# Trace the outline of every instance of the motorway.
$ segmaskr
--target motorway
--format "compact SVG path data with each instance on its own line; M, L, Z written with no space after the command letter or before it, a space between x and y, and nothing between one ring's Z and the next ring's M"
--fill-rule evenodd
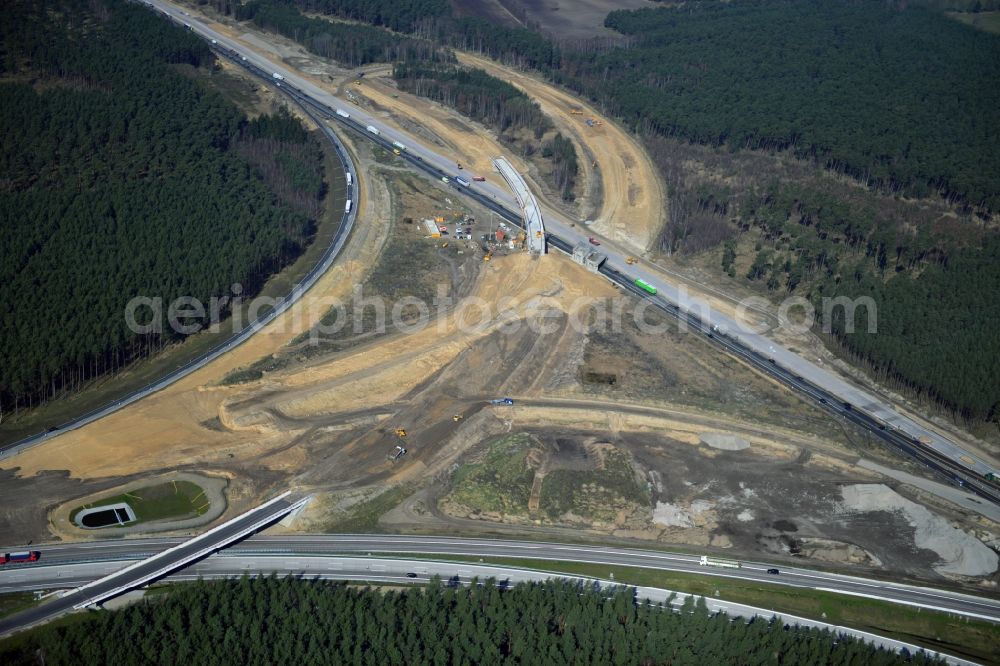
M126 559L113 566L104 566L93 571L91 575L74 580L73 576L64 575L63 566L54 561L47 572L44 567L4 567L0 572L0 586L11 585L7 590L12 590L27 577L39 576L49 580L45 587L65 588L76 587L73 591L49 602L0 620L0 636L48 620L73 610L100 603L180 569L266 526L302 505L306 499L293 500L285 493L192 539L164 543L152 553ZM33 581L28 589L38 589Z
M717 346L738 357L830 411L870 431L877 438L926 465L949 483L959 485L993 503L1000 504L1000 484L983 477L998 473L992 463L984 461L933 430L896 411L887 401L816 365L761 334L747 329L743 323L712 309L702 301L688 295L654 268L626 264L627 251L606 240L600 250L608 257L600 272L615 284L644 299L710 339ZM145 0L147 4L211 42L216 51L276 85L305 108L347 128L391 151L395 142L404 145L403 156L411 165L438 180L448 175L452 189L475 200L515 224L523 225L514 196L497 182L476 182L467 187L458 184L455 162L315 85L312 81L216 31L165 0ZM63 430L80 427L160 389L201 366L247 338L295 301L329 265L346 238L346 232L322 263L275 311L246 328L241 334L148 387L64 425ZM571 254L574 245L587 242L588 232L556 210L542 207L549 245ZM59 433L43 433L0 449L0 460ZM633 286L634 279L641 278L658 290L653 297ZM270 76L274 72L283 77L280 82ZM346 218L352 221L356 206ZM377 133L365 130L372 126Z
M272 309L261 314L233 336L153 382L116 399L54 428L0 447L0 460L15 456L22 451L68 431L77 429L102 418L167 387L201 368L212 361L240 345L296 303L330 267L339 255L349 237L357 216L357 205L345 212L331 242L318 262L293 288L291 292L278 301ZM334 132L317 119L313 117L333 145L344 169L357 183L357 171L350 158L349 154ZM346 199L358 199L353 194L357 189L357 185L347 185ZM303 109L308 115L313 116L307 109Z
M1000 503L1000 485L983 480L986 473L997 473L993 465L977 457L938 433L897 412L889 403L832 372L818 366L761 334L747 329L743 323L714 310L705 303L688 295L651 267L628 265L625 261L628 252L605 240L600 249L609 257L601 273L623 287L640 277L658 290L658 301L679 310L685 320L697 323L697 330L719 332L714 339L728 338L725 349L740 348L744 359L750 355L764 360L770 369L753 364L835 412L870 430L883 441L929 465L950 483L957 483L993 502ZM435 152L419 141L326 91L298 72L276 62L212 29L165 0L148 0L148 4L207 39L214 40L218 51L234 54L244 66L266 77L275 72L284 77L280 84L302 104L390 150L394 141L404 145L403 158L436 180L448 175L451 189L469 196L515 223L521 222L515 197L499 182L472 183L468 188L458 185L455 160ZM542 206L550 245L570 253L573 246L587 241L588 232L558 211ZM378 135L365 130L370 126L378 130ZM647 298L648 294L635 292L637 296Z
M436 576L450 586L471 584L493 578L500 589L519 583L541 582L552 577L548 572L497 565L474 563L450 563L399 557L374 558L362 557L240 555L231 557L214 557L204 560L187 570L169 576L166 580L173 582L186 582L202 579L220 579L261 572L279 572L318 580L362 581L377 585L392 585L426 583ZM814 627L852 636L891 651L906 650L913 654L923 649L918 646L859 630L767 609L709 597L704 600L710 613L724 612L732 617L776 619L784 624ZM661 588L637 586L628 586L634 589L638 600L659 603L674 609L679 608L690 595ZM583 587L600 589L621 584L614 580L571 575L559 577L574 581ZM976 663L942 653L928 650L929 654L940 656L949 663L964 666ZM0 630L0 637L17 629ZM90 570L100 565L89 565ZM75 565L80 569L88 565Z
M697 555L619 547L490 539L383 535L304 535L270 536L256 535L233 545L211 559L266 557L278 558L283 562L296 562L311 557L406 554L412 558L430 558L454 555L477 557L535 559L555 566L567 562L655 569L726 577L875 598L914 607L937 610L1000 623L1000 600L974 596L962 593L788 566L744 561L741 569L719 569L699 565ZM131 539L118 541L32 546L42 551L42 558L38 563L0 570L0 593L22 590L70 587L164 551L181 543L179 539ZM766 570L778 566L780 575L768 574ZM219 565L239 572L237 565ZM295 570L283 564L278 570Z

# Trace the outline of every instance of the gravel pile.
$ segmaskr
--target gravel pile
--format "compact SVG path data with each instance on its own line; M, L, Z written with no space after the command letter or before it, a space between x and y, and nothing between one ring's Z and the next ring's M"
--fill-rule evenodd
M914 540L917 547L931 550L939 556L940 562L933 567L937 573L973 577L992 574L998 567L998 554L970 534L951 526L948 521L930 511L925 507L908 500L883 484L854 484L842 488L844 510L855 512L873 512L886 511L899 514L915 529Z

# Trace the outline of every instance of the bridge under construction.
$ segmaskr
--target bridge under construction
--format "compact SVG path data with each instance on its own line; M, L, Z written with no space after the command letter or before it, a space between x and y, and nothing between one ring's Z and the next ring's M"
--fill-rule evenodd
M511 189L521 210L522 216L524 220L529 253L533 256L539 256L546 253L546 242L544 225L539 205L522 177L506 158L500 156L493 159L493 164Z

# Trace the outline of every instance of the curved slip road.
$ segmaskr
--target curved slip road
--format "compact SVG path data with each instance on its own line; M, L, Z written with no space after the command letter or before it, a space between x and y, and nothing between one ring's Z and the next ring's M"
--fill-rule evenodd
M947 438L897 411L885 400L783 347L761 334L747 329L743 323L713 310L704 302L687 294L654 268L630 265L624 260L630 254L606 240L600 250L608 256L607 267L628 282L641 278L657 289L659 298L670 303L688 315L695 317L707 328L727 332L732 342L766 358L800 383L815 386L835 397L841 413L847 410L865 413L869 420L858 425L877 431L883 429L901 442L888 442L907 453L906 448L926 448L931 455L948 460L950 469L941 473L952 483L976 485L971 490L994 502L1000 502L1000 484L984 482L984 475L997 472L994 463L981 459ZM247 45L221 34L166 0L146 0L146 4L214 43L215 48L233 53L243 63L261 71L280 74L280 87L291 88L307 105L329 110L332 120L343 123L390 150L395 142L405 145L404 156L410 163L437 178L448 175L452 189L472 197L515 222L519 220L517 202L508 190L493 182L472 183L466 188L455 182L458 175L454 160L429 148L418 139L386 125L384 121L333 95L296 71L257 52ZM587 242L590 233L558 211L542 206L550 241L560 249L571 252L572 246ZM335 109L340 109L350 117L332 115ZM378 134L365 131L370 125ZM796 388L795 383L784 382Z
M260 316L227 340L165 375L152 383L54 428L0 447L0 460L15 456L22 451L69 431L77 429L104 417L167 387L196 371L241 344L295 304L319 279L330 267L339 255L349 236L357 217L357 206L353 205L350 210L345 212L330 244L318 262L293 289L290 293L280 299L272 310ZM352 184L346 185L346 199L357 201L354 195L358 174L348 152L334 132L308 109L301 109L313 119L333 145L345 172L352 175ZM294 95L289 96L298 103Z
M521 567L471 562L442 562L413 556L373 556L378 553L419 551L430 556L456 554L534 558L553 562L568 561L615 564L707 573L692 556L623 549L508 541L419 537L326 536L322 537L257 537L164 578L171 582L275 572L328 580L367 581L378 585L426 582L435 575L453 584L471 584L474 579L495 578L503 585L543 580L553 577L567 578L584 584L605 586L619 584L610 579L558 574ZM0 571L0 591L79 586L123 567L131 561L108 552L109 559L73 563L66 560L78 555L71 546L46 548L48 565L27 567L18 575L25 580L18 584L8 582ZM785 624L817 627L851 635L891 650L919 651L918 646L854 629L728 601L706 597L709 610L742 617L778 617ZM66 597L0 622L0 635L16 632L39 621L39 617L51 617L50 607L63 603ZM679 606L688 595L660 588L632 586L640 599ZM811 576L831 585L865 585L861 579L788 569L782 576ZM760 577L761 566L748 563L736 575L746 578ZM168 545L165 540L135 541L134 547L154 549ZM939 652L950 664L974 663ZM103 549L79 547L88 558ZM926 601L933 591L911 588ZM985 605L996 620L998 608ZM869 581L871 587L886 585ZM127 544L107 544L121 547Z
M878 438L927 465L950 483L964 486L986 500L1000 504L1000 483L983 478L998 473L994 463L977 457L949 439L895 410L889 402L796 354L720 312L716 312L701 300L690 296L653 269L626 264L627 252L606 241L601 250L609 257L601 272L615 283L626 287L639 277L657 289L656 299L673 307L678 315L694 320L704 331L717 330L730 340L721 347L749 361L751 354L766 359L772 368L751 363L788 386L803 393L838 414L873 432ZM451 186L519 224L516 202L508 191L491 182L459 186L454 161L431 150L416 139L385 125L382 121L332 95L294 71L217 32L166 0L146 0L146 4L213 43L213 48L232 57L257 73L275 72L283 78L270 80L302 104L329 111L329 116L390 150L394 142L405 145L404 156L409 162L435 177L451 176ZM158 390L189 373L246 339L300 296L307 287L303 283L272 314L246 328L242 334L150 386L61 427L65 429L78 428ZM549 242L569 253L574 245L587 241L588 233L558 211L542 207L550 231ZM0 449L0 459L14 455L25 448L43 441L59 433L43 433ZM332 114L337 106L350 110L341 117ZM650 295L632 290L641 299ZM323 271L332 261L332 255L324 263ZM360 128L374 127L377 134ZM353 211L344 217L353 222ZM832 395L832 401L820 394Z

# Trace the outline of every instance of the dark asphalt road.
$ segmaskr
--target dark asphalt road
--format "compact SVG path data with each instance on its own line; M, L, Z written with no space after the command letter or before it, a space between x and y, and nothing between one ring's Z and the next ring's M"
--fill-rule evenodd
M221 552L217 557L281 556L290 558L315 556L371 554L415 554L426 557L452 555L533 559L553 564L573 562L646 568L721 576L877 598L907 605L939 610L1000 622L1000 599L981 597L950 591L765 563L743 562L742 569L718 569L698 565L699 555L616 547L468 538L375 535L283 536L255 535ZM0 571L0 592L33 586L42 588L65 585L65 578L78 563L137 559L167 549L178 542L170 539L138 539L125 541L40 546L44 557L37 564L24 567L16 580L5 571ZM780 575L767 574L767 568L780 568Z

